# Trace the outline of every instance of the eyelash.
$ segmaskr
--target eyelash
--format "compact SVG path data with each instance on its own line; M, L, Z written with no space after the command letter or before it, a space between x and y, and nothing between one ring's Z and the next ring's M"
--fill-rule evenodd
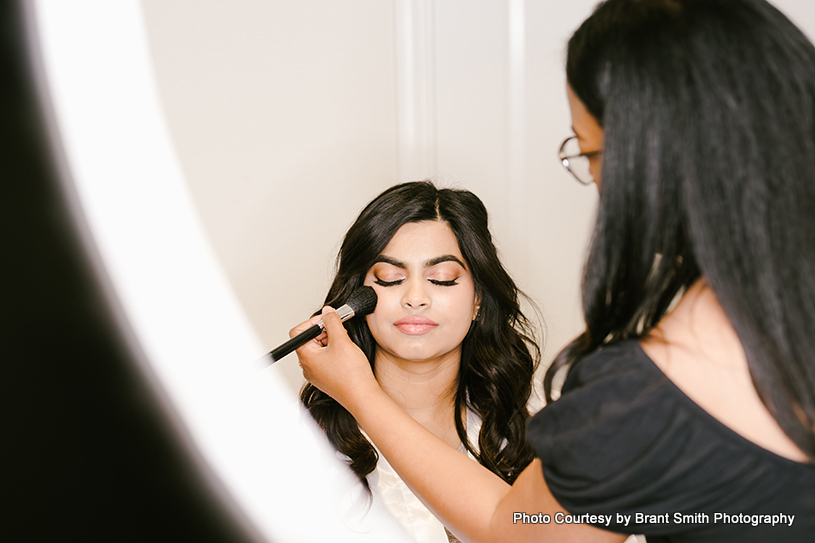
M374 283L381 286L386 287L396 286L402 283L404 279L389 282L376 278L374 281ZM441 286L453 286L458 284L456 280L445 281L433 280L432 279L428 281L434 285Z
M385 287L389 287L394 286L401 284L403 280L392 281L390 282L384 281L378 278L377 277L374 281L375 284Z

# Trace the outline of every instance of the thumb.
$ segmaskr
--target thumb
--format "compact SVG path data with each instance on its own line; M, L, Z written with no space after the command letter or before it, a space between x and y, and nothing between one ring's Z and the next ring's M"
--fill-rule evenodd
M344 327L340 318L335 309L328 307L324 307L322 310L322 318L328 337L336 340L342 338L343 336L347 337L347 332Z

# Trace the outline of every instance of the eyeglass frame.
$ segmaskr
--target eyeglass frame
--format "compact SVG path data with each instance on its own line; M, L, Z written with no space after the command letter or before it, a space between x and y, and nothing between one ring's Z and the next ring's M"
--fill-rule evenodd
M573 159L579 157L584 157L589 159L600 154L604 151L601 149L593 151L569 155L565 154L563 149L570 140L579 138L575 134L566 138L562 143L559 149L558 155L564 168L582 185L590 185L595 181L584 181L573 171L569 165L569 159Z

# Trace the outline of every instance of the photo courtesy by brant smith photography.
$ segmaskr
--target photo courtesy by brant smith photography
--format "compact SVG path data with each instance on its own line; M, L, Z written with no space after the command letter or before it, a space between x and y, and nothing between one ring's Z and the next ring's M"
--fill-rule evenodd
M532 514L524 512L512 512L512 524L588 524L609 527L615 526L621 527L653 525L747 524L753 526L765 525L770 526L793 526L795 515L782 513L774 514L760 514L726 513L722 512L710 513L701 512L691 513L674 512L670 513L647 513L637 512L629 514L618 513L608 514L569 514L561 512L551 514L539 512Z

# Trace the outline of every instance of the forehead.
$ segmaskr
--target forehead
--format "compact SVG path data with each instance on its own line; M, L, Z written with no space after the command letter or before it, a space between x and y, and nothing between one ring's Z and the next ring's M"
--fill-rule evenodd
M567 83L567 94L572 120L572 126L576 134L582 140L588 142L597 143L598 147L602 144L603 134L603 130L596 119L587 109L571 88Z
M383 255L393 257L406 262L415 260L421 262L443 255L453 255L464 261L456 238L453 232L445 221L424 221L404 224L399 229L382 252Z

